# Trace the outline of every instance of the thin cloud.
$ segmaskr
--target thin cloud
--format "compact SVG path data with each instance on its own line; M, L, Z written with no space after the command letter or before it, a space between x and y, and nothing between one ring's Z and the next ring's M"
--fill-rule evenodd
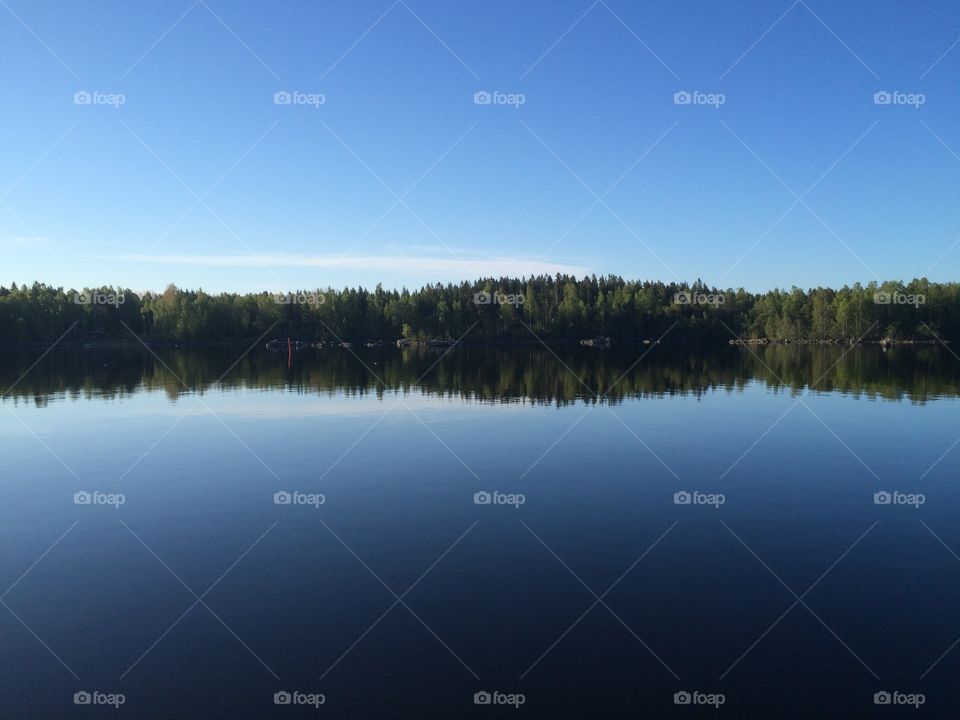
M366 255L324 256L278 253L268 254L207 255L121 255L95 256L100 259L161 265L178 265L229 268L298 268L311 267L407 273L413 275L430 274L461 277L465 279L487 276L518 276L566 274L580 276L589 274L590 270L584 266L543 261L535 258L500 256L462 259L427 256L410 256L406 255L386 256Z
M13 236L11 237L6 237L0 240L0 244L9 245L21 245L46 246L50 244L50 240L47 238L36 236Z

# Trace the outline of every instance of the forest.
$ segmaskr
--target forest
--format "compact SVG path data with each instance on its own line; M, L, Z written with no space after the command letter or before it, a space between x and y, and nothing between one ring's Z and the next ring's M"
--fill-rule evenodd
M0 344L17 345L49 343L62 337L66 344L104 339L133 340L132 333L145 342L196 344L287 337L309 341L465 339L471 342L579 341L588 338L611 338L616 344L647 340L725 342L736 339L812 342L951 340L960 337L960 283L935 283L920 279L828 288L773 290L760 293L709 287L699 281L690 285L628 280L615 276L577 278L559 275L524 278L502 278L398 290L352 288L302 290L284 293L208 293L169 286L162 292L138 292L120 287L65 289L40 283L0 286Z

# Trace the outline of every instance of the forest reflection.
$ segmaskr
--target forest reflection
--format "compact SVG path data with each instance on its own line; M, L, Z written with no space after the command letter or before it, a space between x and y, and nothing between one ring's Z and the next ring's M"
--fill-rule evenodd
M305 349L291 354L255 348L246 354L239 348L145 350L54 350L41 358L38 351L6 350L0 353L0 387L5 401L27 401L41 406L60 398L120 398L142 392L163 392L171 401L190 394L226 389L280 390L323 395L388 395L398 391L482 401L565 405L576 402L617 404L627 398L681 394L699 395L719 389L733 391L755 381L788 393L840 391L851 395L922 403L937 397L955 397L960 391L960 360L946 348L931 346L898 346L884 352L879 346L791 346L725 347L707 351L666 345L602 350L576 347L520 349L473 346L448 349L406 348Z

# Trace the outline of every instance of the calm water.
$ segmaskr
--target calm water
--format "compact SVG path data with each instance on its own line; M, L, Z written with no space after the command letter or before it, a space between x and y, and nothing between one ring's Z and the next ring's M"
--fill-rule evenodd
M685 717L785 717L958 716L960 706L960 564L960 360L939 349L811 348L719 349L711 354L659 346L637 363L641 352L456 350L451 353L374 350L304 351L291 358L258 348L236 363L240 350L143 352L53 351L28 372L38 353L0 355L0 388L15 387L2 401L3 495L0 514L0 717L120 716L151 717ZM875 692L923 693L921 709L876 708ZM122 708L76 706L74 692L123 693ZM475 706L475 692L523 694L522 708ZM723 694L721 708L677 706L675 692ZM280 691L324 695L321 708L275 706ZM898 493L891 504L875 504L877 492ZM475 493L497 493L495 502L476 504ZM296 493L289 505L274 502L278 492Z

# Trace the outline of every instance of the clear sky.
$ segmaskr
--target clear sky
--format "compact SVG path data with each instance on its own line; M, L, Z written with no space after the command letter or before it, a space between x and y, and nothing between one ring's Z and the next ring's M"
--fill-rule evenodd
M142 291L166 286L242 291L384 283L387 287L535 272L613 273L639 279L690 280L761 290L775 286L836 285L881 278L957 280L960 267L960 6L955 1L781 0L631 2L626 0L348 0L257 2L230 0L107 1L1 0L0 5L0 283L41 281L70 287L116 283ZM677 105L674 94L686 91L694 101ZM475 92L501 93L478 105Z

